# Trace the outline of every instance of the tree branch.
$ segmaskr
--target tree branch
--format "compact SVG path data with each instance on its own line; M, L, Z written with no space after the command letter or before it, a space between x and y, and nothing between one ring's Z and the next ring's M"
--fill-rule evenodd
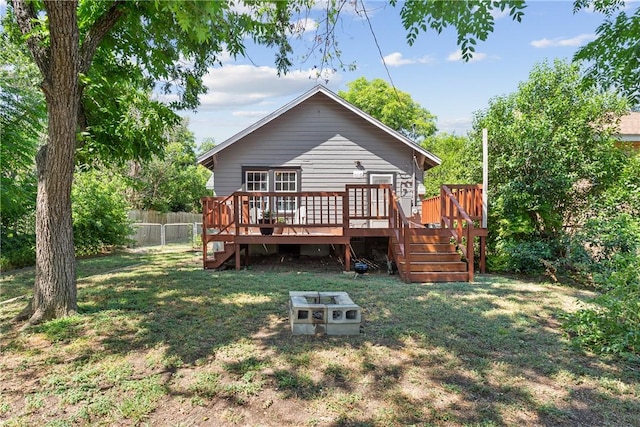
M116 0L113 4L103 15L99 17L88 31L80 49L80 67L79 72L83 74L87 74L96 51L100 43L106 35L115 25L124 13L124 10L120 6L124 4L124 0Z
M12 4L18 26L21 32L26 37L26 43L41 73L44 77L48 76L49 66L49 49L44 47L42 43L43 39L42 34L34 33L34 23L38 18L32 3L27 4L26 0L13 0Z

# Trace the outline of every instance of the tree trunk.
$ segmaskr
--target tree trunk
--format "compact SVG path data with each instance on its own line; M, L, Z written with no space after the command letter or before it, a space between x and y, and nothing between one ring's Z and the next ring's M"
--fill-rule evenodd
M30 319L26 326L55 318L71 315L77 311L76 264L74 250L71 205L71 188L73 176L78 110L80 101L79 94L79 35L77 21L77 1L52 1L46 3L50 32L50 53L47 72L44 76L43 87L48 109L48 144L41 149L37 156L38 184L36 218L36 274L33 299L20 317Z

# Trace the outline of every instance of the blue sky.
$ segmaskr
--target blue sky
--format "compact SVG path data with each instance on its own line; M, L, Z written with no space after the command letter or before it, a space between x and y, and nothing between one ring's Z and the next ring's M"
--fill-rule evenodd
M467 63L458 59L455 31L449 29L438 35L433 32L421 34L413 46L408 45L399 17L399 9L392 7L385 2L367 1L365 5L382 54L385 58L392 81L399 90L409 93L414 100L437 116L438 130L463 135L470 129L473 112L487 107L490 98L515 92L520 82L525 81L536 62L558 58L570 58L578 48L593 39L597 27L605 19L603 15L588 11L572 12L573 3L569 1L529 1L522 23L512 21L508 16L498 16L494 31L486 42L478 42L476 59ZM188 114L190 126L198 142L210 136L220 143L275 110L321 81L312 79L314 60L296 64L286 76L278 78L274 67L273 52L261 47L253 47L248 50L249 58L226 59L222 67L212 70L205 80L210 92L201 98L202 103L196 114ZM360 77L390 81L366 20L351 11L344 12L336 32L344 63L356 62L356 71L339 71L331 76L326 86L333 91L347 90L346 84ZM305 34L295 53L301 55L306 53L310 32Z

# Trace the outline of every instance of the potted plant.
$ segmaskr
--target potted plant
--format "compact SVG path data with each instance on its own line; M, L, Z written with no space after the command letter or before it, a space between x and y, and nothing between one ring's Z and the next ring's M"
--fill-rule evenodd
M261 224L273 224L273 215L271 211L270 210L266 210L262 213L262 217L257 221ZM260 231L262 235L272 235L275 228L271 227L260 227Z

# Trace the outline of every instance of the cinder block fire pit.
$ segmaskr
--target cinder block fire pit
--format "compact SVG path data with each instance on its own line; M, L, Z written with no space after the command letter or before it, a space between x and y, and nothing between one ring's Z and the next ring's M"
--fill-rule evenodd
M289 291L289 297L291 330L294 335L312 335L316 334L337 335L358 335L360 331L361 317L361 308L352 301L346 292Z

